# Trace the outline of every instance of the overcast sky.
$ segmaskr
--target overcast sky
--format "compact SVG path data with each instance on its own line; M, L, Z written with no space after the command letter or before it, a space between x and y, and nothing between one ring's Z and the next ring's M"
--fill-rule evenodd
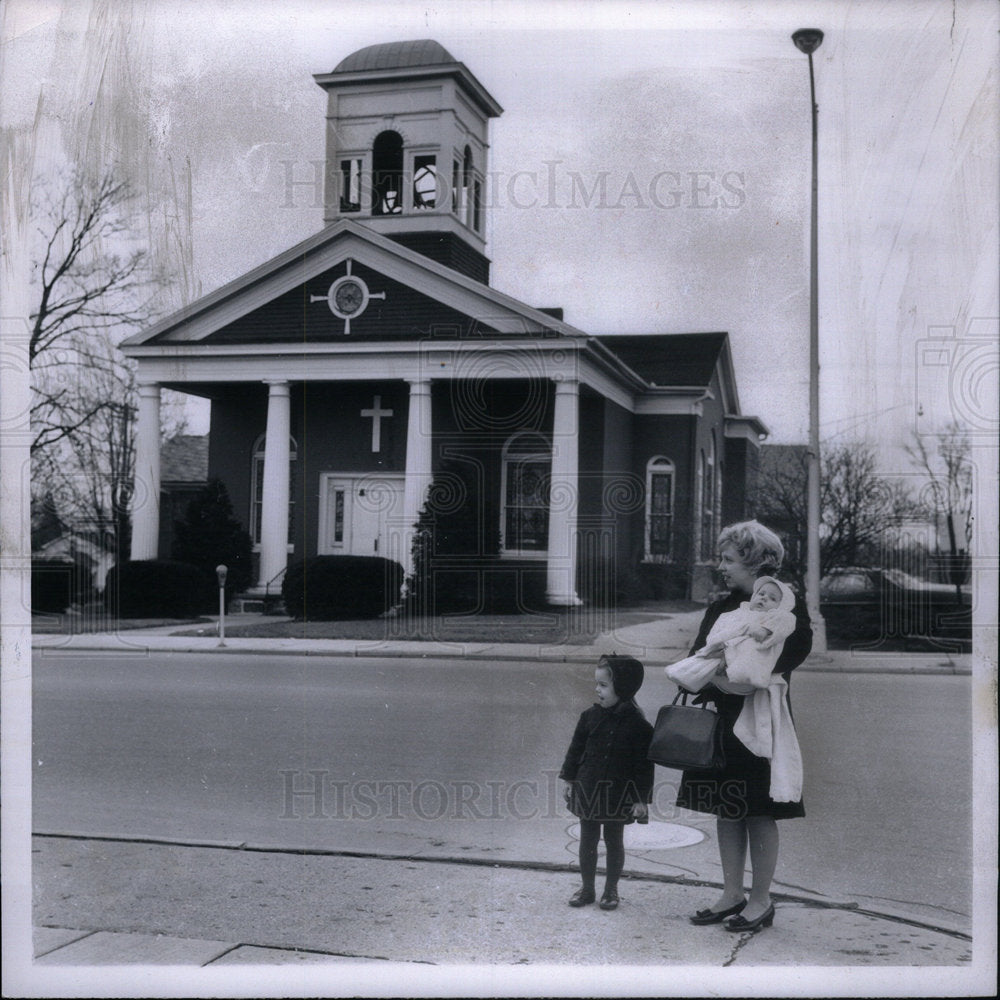
M88 0L71 3L13 0L4 23L4 123L32 136L34 174L50 173L64 160L117 163L143 191L142 234L176 276L163 308L178 308L317 231L323 220L308 183L324 153L325 94L311 79L365 44L434 37L475 74L506 110L492 125L489 246L494 287L536 306L563 306L567 322L590 334L729 331L743 410L764 419L776 443L803 442L807 436L810 146L808 64L789 39L796 27L820 27L827 35L815 58L820 144L819 193L821 433L824 440L876 439L892 451L919 424L925 431L956 418L996 423L978 382L982 354L969 337L995 338L997 308L997 6L992 0L851 2L510 2L414 3ZM944 336L943 365L927 365L923 340Z

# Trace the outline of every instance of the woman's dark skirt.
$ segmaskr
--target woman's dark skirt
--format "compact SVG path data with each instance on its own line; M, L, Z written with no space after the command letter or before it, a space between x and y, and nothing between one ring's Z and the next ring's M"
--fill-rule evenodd
M777 819L804 817L805 813L803 802L774 802L770 796L770 761L752 754L734 734L733 727L743 707L744 697L713 691L717 709L723 720L723 742L726 764L721 770L683 771L676 804L686 809L715 815L721 819L741 820L749 816L767 816Z

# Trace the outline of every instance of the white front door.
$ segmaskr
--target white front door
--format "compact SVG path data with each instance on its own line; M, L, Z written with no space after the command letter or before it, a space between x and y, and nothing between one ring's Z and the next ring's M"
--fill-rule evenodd
M378 556L401 561L404 476L391 474L350 474L322 473L320 485L320 516L318 554L342 554Z

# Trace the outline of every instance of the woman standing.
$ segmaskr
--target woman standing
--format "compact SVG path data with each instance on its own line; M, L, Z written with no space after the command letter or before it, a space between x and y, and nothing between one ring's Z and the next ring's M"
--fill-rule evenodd
M722 895L710 906L689 917L697 925L721 923L730 931L754 931L771 925L775 914L769 890L777 862L779 839L776 820L805 816L802 800L788 802L771 799L771 764L768 758L754 755L734 734L734 726L743 709L745 696L726 690L725 678L717 677L694 700L713 703L723 721L725 765L717 771L684 771L677 799L678 806L715 815L724 883ZM708 606L691 653L705 645L707 634L721 614L735 610L750 597L756 578L777 573L785 553L778 536L755 520L730 525L719 536L719 572L731 593ZM773 670L788 682L790 672L806 658L813 642L808 612L801 596L796 596L794 610L796 629L787 639ZM749 899L744 896L743 880L748 846L752 871L752 886Z

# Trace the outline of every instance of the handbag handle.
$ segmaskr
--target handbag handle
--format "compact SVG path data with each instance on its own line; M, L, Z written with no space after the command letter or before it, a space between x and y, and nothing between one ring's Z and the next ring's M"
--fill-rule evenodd
M679 688L671 704L676 706L679 701L682 706L687 706L688 699L693 693L683 688ZM711 711L703 701L698 707L699 707L706 711Z

